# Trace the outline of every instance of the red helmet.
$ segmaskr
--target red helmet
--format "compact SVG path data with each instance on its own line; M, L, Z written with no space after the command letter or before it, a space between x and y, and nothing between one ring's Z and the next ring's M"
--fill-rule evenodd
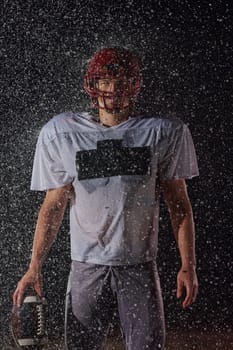
M113 112L114 110L127 108L135 102L136 97L140 90L142 83L142 79L137 58L132 52L124 48L117 48L105 48L96 53L89 64L84 83L84 88L91 98L93 103L94 107L107 109L109 112ZM124 79L126 82L123 89L111 92L100 90L98 84L99 79L109 79L120 80ZM105 98L109 98L113 99L113 107L110 108L106 106ZM97 97L102 97L103 101L104 107L99 106ZM124 102L127 97L128 102L125 106Z

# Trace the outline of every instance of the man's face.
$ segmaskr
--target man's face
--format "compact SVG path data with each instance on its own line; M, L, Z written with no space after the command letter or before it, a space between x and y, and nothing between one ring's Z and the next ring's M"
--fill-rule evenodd
M128 91L129 89L129 83L128 78L125 77L121 78L109 78L99 79L97 83L97 87L101 95L98 98L99 106L107 110L111 111L112 114L116 114L120 113L128 107L129 103Z

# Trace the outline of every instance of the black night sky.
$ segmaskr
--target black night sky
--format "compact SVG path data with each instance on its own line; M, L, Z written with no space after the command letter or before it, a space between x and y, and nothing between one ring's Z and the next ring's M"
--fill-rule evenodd
M82 111L89 107L89 100L83 89L83 78L88 60L97 49L109 46L124 46L137 52L140 58L144 84L139 99L140 108L150 115L176 115L188 124L192 133L198 157L200 177L187 181L196 223L198 273L200 286L199 299L189 310L183 311L176 299L176 275L179 268L179 258L173 237L166 207L162 202L161 212L158 263L164 299L167 327L192 329L208 327L214 331L221 329L232 333L233 305L232 290L233 258L232 227L231 220L233 216L232 203L232 130L231 125L232 103L232 58L231 44L233 15L230 1L196 1L180 0L168 1L146 0L52 1L13 1L1 0L1 30L0 34L1 78L0 91L1 175L0 304L0 346L10 343L8 324L12 301L11 297L18 281L27 268L30 258L33 235L37 216L44 194L30 191L30 179L35 146L40 129L53 115L69 110ZM60 233L44 265L44 289L49 303L51 336L60 337L63 333L64 297L70 260L69 250L68 217L67 213Z

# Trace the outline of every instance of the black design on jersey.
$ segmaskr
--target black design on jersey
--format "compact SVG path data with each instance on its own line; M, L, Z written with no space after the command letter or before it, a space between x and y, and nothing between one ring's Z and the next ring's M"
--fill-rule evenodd
M150 174L151 154L150 146L138 147L122 147L122 140L106 139L108 140L97 141L97 149L91 150L78 151L76 155L76 164L78 171L78 179L82 180L94 178L100 178L121 175L146 175Z

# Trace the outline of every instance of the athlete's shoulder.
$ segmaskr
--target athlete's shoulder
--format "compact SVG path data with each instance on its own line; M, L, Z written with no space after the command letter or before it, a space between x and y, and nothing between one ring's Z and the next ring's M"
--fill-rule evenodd
M46 130L45 131L54 129L59 132L61 130L69 128L72 124L78 121L78 113L70 112L72 111L67 111L54 116L43 126L42 130Z
M184 123L180 118L173 116L168 116L148 115L142 115L136 118L135 117L137 126L140 127L162 129L173 130L178 128L183 127Z
M58 137L62 135L80 131L80 132L84 131L86 125L87 128L88 122L88 114L86 113L78 113L70 111L67 111L54 116L42 127L39 138L39 143L40 141L46 143L47 143Z
M161 128L165 129L166 130L172 130L183 129L184 125L185 125L184 123L179 117L175 116L165 116L160 118L160 122Z

